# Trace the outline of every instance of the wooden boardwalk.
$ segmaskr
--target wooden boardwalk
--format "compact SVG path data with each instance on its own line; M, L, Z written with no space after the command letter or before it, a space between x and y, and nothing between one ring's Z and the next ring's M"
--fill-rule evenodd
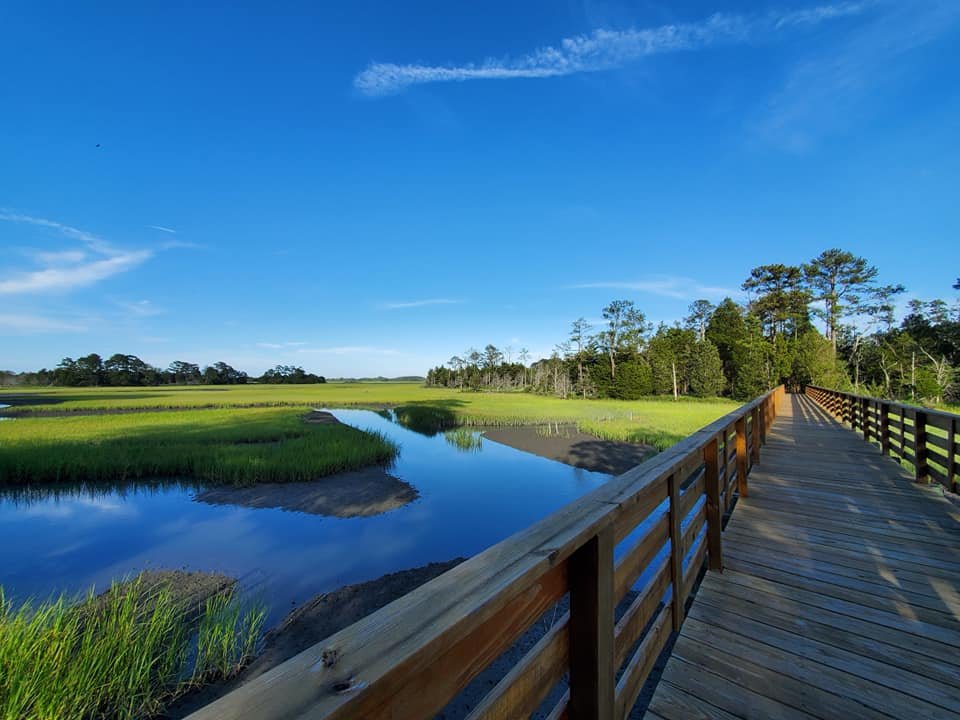
M723 534L724 571L706 573L647 711L648 718L960 718L960 505L944 497L941 488L913 484L911 476L852 431L844 428L807 397L792 394L785 400L765 446L761 462L750 474L749 497L740 499Z

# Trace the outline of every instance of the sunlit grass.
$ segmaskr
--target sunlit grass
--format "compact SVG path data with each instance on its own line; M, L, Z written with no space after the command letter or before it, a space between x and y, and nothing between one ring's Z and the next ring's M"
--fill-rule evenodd
M27 483L130 482L159 477L188 478L208 484L238 484L311 480L336 472L389 461L396 456L397 448L382 436L335 425L305 425L300 418L309 407L393 407L398 422L429 435L459 427L567 424L604 439L644 443L662 450L739 406L736 402L721 400L651 398L635 401L564 399L521 393L474 393L422 387L416 384L333 384L311 386L274 386L56 389L28 392L31 404L16 408L27 413L10 422L0 423L0 486L22 486ZM144 410L140 412L88 414L94 410ZM44 411L65 412L63 416L43 416ZM177 410L150 412L165 407Z
M91 483L142 480L146 478L179 477L197 480L209 484L243 484L314 480L325 475L390 461L396 456L397 446L382 436L341 425L314 425L302 423L301 412L289 409L262 408L235 410L194 410L108 415L81 415L66 417L25 417L0 424L0 486L14 486L29 483Z
M196 684L233 674L250 658L262 631L264 612L261 606L244 607L238 597L229 591L211 598L199 610L177 600L169 586L150 587L139 577L127 583L117 584L98 598L91 594L76 604L63 596L46 602L15 605L0 592L0 717L27 720L47 720L55 718L146 718L159 712L172 698Z

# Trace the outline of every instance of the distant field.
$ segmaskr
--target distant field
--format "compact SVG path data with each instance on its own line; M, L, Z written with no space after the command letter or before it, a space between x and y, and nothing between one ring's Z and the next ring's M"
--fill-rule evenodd
M547 423L576 423L582 429L603 438L647 443L663 449L737 407L739 403L716 399L706 400L682 399L678 402L661 397L632 401L564 399L520 393L473 393L447 389L427 388L415 383L329 383L309 386L257 385L214 387L108 388L67 388L0 391L0 402L13 395L27 396L30 404L19 407L18 411L32 413L124 409L287 407L337 407L400 408L416 414L433 416L445 426L468 425L517 425ZM0 427L0 439L8 432L14 423L2 423Z

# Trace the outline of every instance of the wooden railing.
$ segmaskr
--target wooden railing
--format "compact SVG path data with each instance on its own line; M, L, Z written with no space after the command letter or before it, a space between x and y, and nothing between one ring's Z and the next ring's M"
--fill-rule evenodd
M524 717L535 711L567 675L568 686L548 716L573 720L626 718L656 660L684 617L686 602L706 560L711 569L722 570L721 522L736 495L746 495L749 468L759 460L760 449L783 394L782 386L744 406L532 526L516 534L249 682L191 716L195 720L238 718L431 718L551 608L560 618L470 713L470 719ZM642 587L618 619L615 607L640 580Z
M954 493L958 492L957 461L960 451L958 432L960 428L960 416L951 413L808 385L804 391L835 418L862 433L865 441L878 443L884 454L894 456L913 466L915 478L918 482L927 482L932 479Z

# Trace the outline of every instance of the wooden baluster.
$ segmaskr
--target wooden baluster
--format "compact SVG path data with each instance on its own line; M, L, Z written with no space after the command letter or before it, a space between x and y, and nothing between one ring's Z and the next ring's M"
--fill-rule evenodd
M669 500L671 563L673 628L675 632L680 630L684 617L684 606L682 593L683 579L682 563L683 559L681 545L682 531L679 504L679 487L680 481L675 474L671 474L668 479Z
M614 714L614 682L616 670L613 666L614 650L614 562L613 558L614 530L611 524L576 551L569 559L570 611L570 701L568 707L568 719L573 720L612 719Z
M915 442L914 453L915 476L916 482L926 482L928 478L927 461L927 448L926 413L919 410L915 412L914 423L914 438Z
M723 477L721 484L721 488L723 504L722 509L723 513L728 513L730 505L730 498L727 492L727 486L730 470L729 453L730 451L729 426L723 430L722 459L721 465Z
M906 457L905 450L905 417L906 419L905 409L903 405L898 406L899 411L900 431L899 435L900 445L899 457L902 459Z
M883 402L878 402L879 422L879 437L881 445L881 451L884 456L888 456L890 452L889 421L889 403Z
M760 457L761 434L760 427L760 413L759 408L755 408L752 412L751 431L752 436L751 451L751 467L759 463Z
M768 423L768 404L766 400L761 405L761 406L758 410L759 425L760 431L760 442L762 446L766 444L767 427Z
M870 429L870 408L871 404L869 398L862 398L861 405L862 429L864 437L864 441L869 443L871 438Z
M746 433L746 421L743 415L735 422L736 438L736 449L738 492L741 498L748 496L747 474L748 470L747 442Z
M954 493L958 492L958 482L956 476L956 461L955 456L958 449L956 445L956 438L957 420L953 419L950 421L947 438L947 453L948 457L946 467L946 486Z
M705 466L704 475L706 495L706 511L709 570L722 571L723 566L722 549L722 521L720 467L719 458L720 446L717 435L703 449L704 464Z

